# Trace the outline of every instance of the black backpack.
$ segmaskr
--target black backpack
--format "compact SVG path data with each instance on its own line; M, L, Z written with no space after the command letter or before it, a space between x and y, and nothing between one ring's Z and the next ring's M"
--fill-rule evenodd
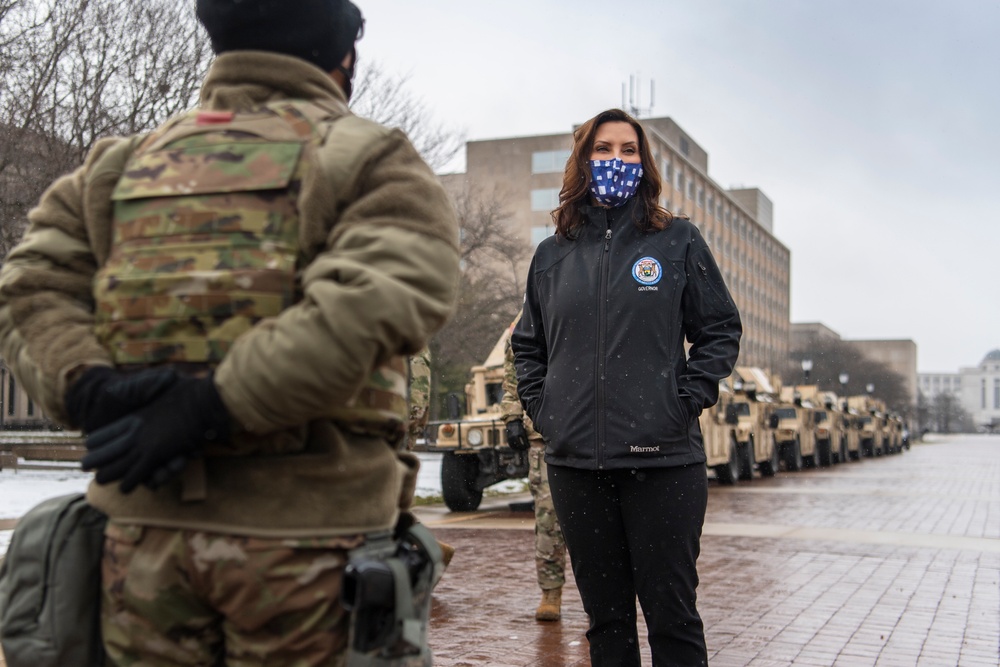
M32 508L18 521L5 558L0 566L0 644L8 667L93 667L105 664L100 632L100 578L106 516L88 504L82 492L49 499Z

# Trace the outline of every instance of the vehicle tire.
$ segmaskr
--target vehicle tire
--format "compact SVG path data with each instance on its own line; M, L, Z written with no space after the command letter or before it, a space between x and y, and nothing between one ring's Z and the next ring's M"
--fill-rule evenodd
M832 443L831 439L817 441L816 445L818 462L820 467L830 467L832 464Z
M739 476L739 464L737 448L735 439L730 438L729 457L727 463L715 466L714 469L718 483L725 485L734 485Z
M848 462L849 458L849 454L847 442L847 438L842 435L840 439L840 449L838 458L838 462L843 463Z
M803 458L801 452L801 446L799 438L797 436L793 443L792 443L785 448L785 466L788 471L796 472L801 470L803 466Z
M762 477L772 477L776 475L779 469L780 463L780 451L779 447L772 437L771 457L766 461L762 461L759 465L760 472Z
M741 445L737 445L737 449L739 457L739 479L746 481L752 480L755 460L755 454L754 439L751 435L746 444Z
M860 446L862 455L869 458L874 457L875 454L874 449L874 443L872 439L863 439Z
M479 461L476 455L459 455L453 452L445 452L442 457L441 470L442 491L445 504L450 510L458 512L465 511L474 511L480 506L484 490L476 488L476 481L479 470Z

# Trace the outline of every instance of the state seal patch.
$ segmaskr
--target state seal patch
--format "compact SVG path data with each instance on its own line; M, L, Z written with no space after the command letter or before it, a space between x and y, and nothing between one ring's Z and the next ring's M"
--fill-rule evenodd
M658 260L652 257L647 256L636 261L632 268L632 276L641 286L650 286L655 285L662 279L662 267Z

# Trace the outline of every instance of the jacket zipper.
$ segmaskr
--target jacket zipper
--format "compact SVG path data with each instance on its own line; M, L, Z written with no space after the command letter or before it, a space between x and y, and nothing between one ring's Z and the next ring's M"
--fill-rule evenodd
M612 234L610 219L605 236L604 248L600 260L599 317L598 341L596 370L597 408L596 451L597 469L603 469L605 456L606 442L605 408L606 396L604 379L605 371L607 313L606 308L610 267L609 251Z

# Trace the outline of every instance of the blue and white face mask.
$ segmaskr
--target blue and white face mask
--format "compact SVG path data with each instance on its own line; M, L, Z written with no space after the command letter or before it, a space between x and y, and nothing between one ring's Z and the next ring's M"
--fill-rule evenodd
M611 160L591 160L591 177L590 190L597 202L602 205L613 207L621 206L635 194L643 174L641 163L624 163L619 157Z

